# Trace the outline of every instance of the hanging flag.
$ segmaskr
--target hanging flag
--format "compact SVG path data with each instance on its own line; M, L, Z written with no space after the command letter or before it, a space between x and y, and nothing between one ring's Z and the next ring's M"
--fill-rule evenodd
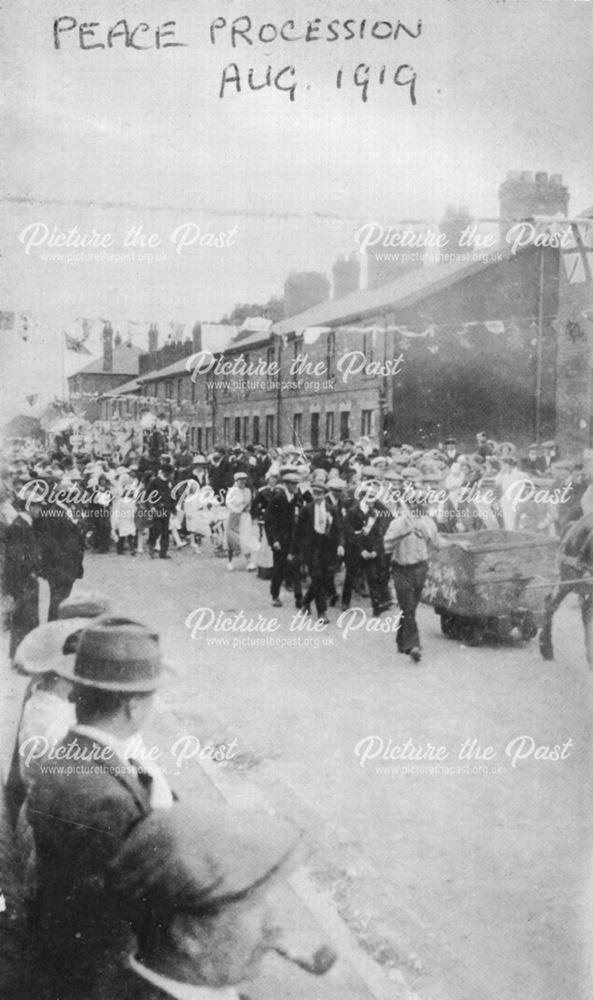
M484 325L489 332L493 334L501 334L505 333L505 325L503 321L497 320L491 321L484 321Z
M305 345L312 345L322 334L330 332L330 328L326 327L310 327L301 331L303 336L303 341Z
M24 341L28 341L29 337L32 332L33 322L32 316L27 313L19 313L17 321L17 331Z
M79 354L90 355L91 353L84 344L83 341L69 335L63 329L63 333L65 340L66 349Z
M459 343L463 348L467 350L471 350L471 344L468 339L467 335L470 324L465 324L457 333L457 338Z
M591 222L577 223L572 223L570 227L570 234L568 238L566 247L563 251L562 256L569 284L591 282L593 274L593 218Z
M15 323L15 316L14 312L6 311L0 311L0 331L6 331L13 330Z

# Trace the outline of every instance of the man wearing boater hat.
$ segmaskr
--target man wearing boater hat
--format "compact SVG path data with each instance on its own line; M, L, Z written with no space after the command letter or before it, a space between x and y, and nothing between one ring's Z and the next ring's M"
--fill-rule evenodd
M159 767L142 754L140 733L151 711L154 693L162 681L163 668L157 636L146 627L124 618L101 616L86 627L79 637L74 660L55 665L55 670L72 681L77 723L55 750L29 794L27 813L34 835L37 860L37 890L32 917L32 963L34 979L30 993L38 1000L81 1000L100 969L103 978L118 966L121 951L130 945L131 927L122 915L118 901L105 890L105 869L135 825L156 808L170 808L174 797Z

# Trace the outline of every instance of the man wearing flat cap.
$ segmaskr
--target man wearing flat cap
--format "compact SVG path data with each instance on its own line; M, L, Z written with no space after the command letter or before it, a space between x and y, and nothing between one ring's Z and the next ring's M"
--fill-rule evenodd
M302 595L300 574L296 565L288 561L296 525L302 506L302 498L296 489L300 482L300 475L291 468L282 467L280 471L281 483L272 495L265 514L264 525L267 539L273 554L273 569L270 588L273 607L281 607L280 590L283 581L293 585L296 608L302 607Z
M150 558L154 558L157 540L159 542L159 559L171 559L168 554L169 540L169 524L171 515L175 507L176 502L171 490L172 465L164 459L160 464L157 475L148 483L147 492L147 498L151 505L150 514L150 523L148 541L148 550Z
M117 992L111 995L99 981L89 1000L171 1000L238 1000L237 989L256 977L265 952L273 950L318 976L328 970L336 959L333 950L315 934L304 949L278 926L267 897L271 889L296 866L299 835L293 827L275 817L221 804L206 811L184 806L168 812L154 812L136 826L108 867L108 887L120 900L137 934L137 944L122 965Z
M305 504L299 516L292 543L291 556L308 567L311 580L303 601L304 608L309 613L311 602L315 602L318 620L322 624L329 624L326 614L329 599L335 589L333 573L338 562L344 555L343 523L339 510L327 499L328 487L322 482L316 480L311 483L312 501Z
M131 928L121 913L119 902L105 888L106 867L136 824L157 808L171 808L173 797L165 777L156 764L142 753L141 730L151 711L154 693L162 681L163 668L157 636L144 626L125 618L106 615L91 621L79 636L74 658L55 664L54 671L72 681L77 723L57 748L30 792L27 807L28 820L33 830L37 860L37 891L32 916L32 953L35 979L30 993L38 1000L81 1000L100 969L102 977L110 975L130 941Z

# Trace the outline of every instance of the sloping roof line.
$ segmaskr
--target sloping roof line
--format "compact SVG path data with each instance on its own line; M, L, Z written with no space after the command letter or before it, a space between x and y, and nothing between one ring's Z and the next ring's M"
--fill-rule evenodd
M127 394L141 389L141 379L136 378L117 387L107 393L102 394L99 398L104 399Z
M299 333L310 327L320 327L363 319L385 309L402 310L431 295L441 291L491 266L501 257L507 260L511 255L510 247L505 246L492 249L491 259L437 264L426 268L419 268L375 289L360 290L349 294L337 300L322 303L294 316L283 320L273 326L272 332L278 334Z
M190 354L180 359L161 369L155 369L138 377L140 383L156 380L165 377L169 377L176 374L181 374L188 371L186 367L186 362L192 355Z
M87 374L102 375L137 375L139 364L139 358L142 353L141 349L131 345L120 345L113 348L113 361L111 369L108 371L103 370L103 355L92 360L89 364L72 375L68 378L73 378L78 376Z

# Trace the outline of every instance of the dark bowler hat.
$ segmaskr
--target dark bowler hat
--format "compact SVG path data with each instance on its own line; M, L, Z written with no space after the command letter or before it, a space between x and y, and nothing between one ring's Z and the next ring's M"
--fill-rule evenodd
M66 664L55 672L75 683L104 690L127 692L150 692L159 687L163 679L163 663L160 650L158 635L145 626L129 619L110 615L104 615L91 621L81 633L73 664Z
M299 832L285 821L249 810L232 808L227 805L209 804L208 809L180 805L170 810L156 810L134 827L110 868L116 890L132 903L149 903L150 911L164 920L176 913L204 913L242 898L251 890L286 872L300 836Z

